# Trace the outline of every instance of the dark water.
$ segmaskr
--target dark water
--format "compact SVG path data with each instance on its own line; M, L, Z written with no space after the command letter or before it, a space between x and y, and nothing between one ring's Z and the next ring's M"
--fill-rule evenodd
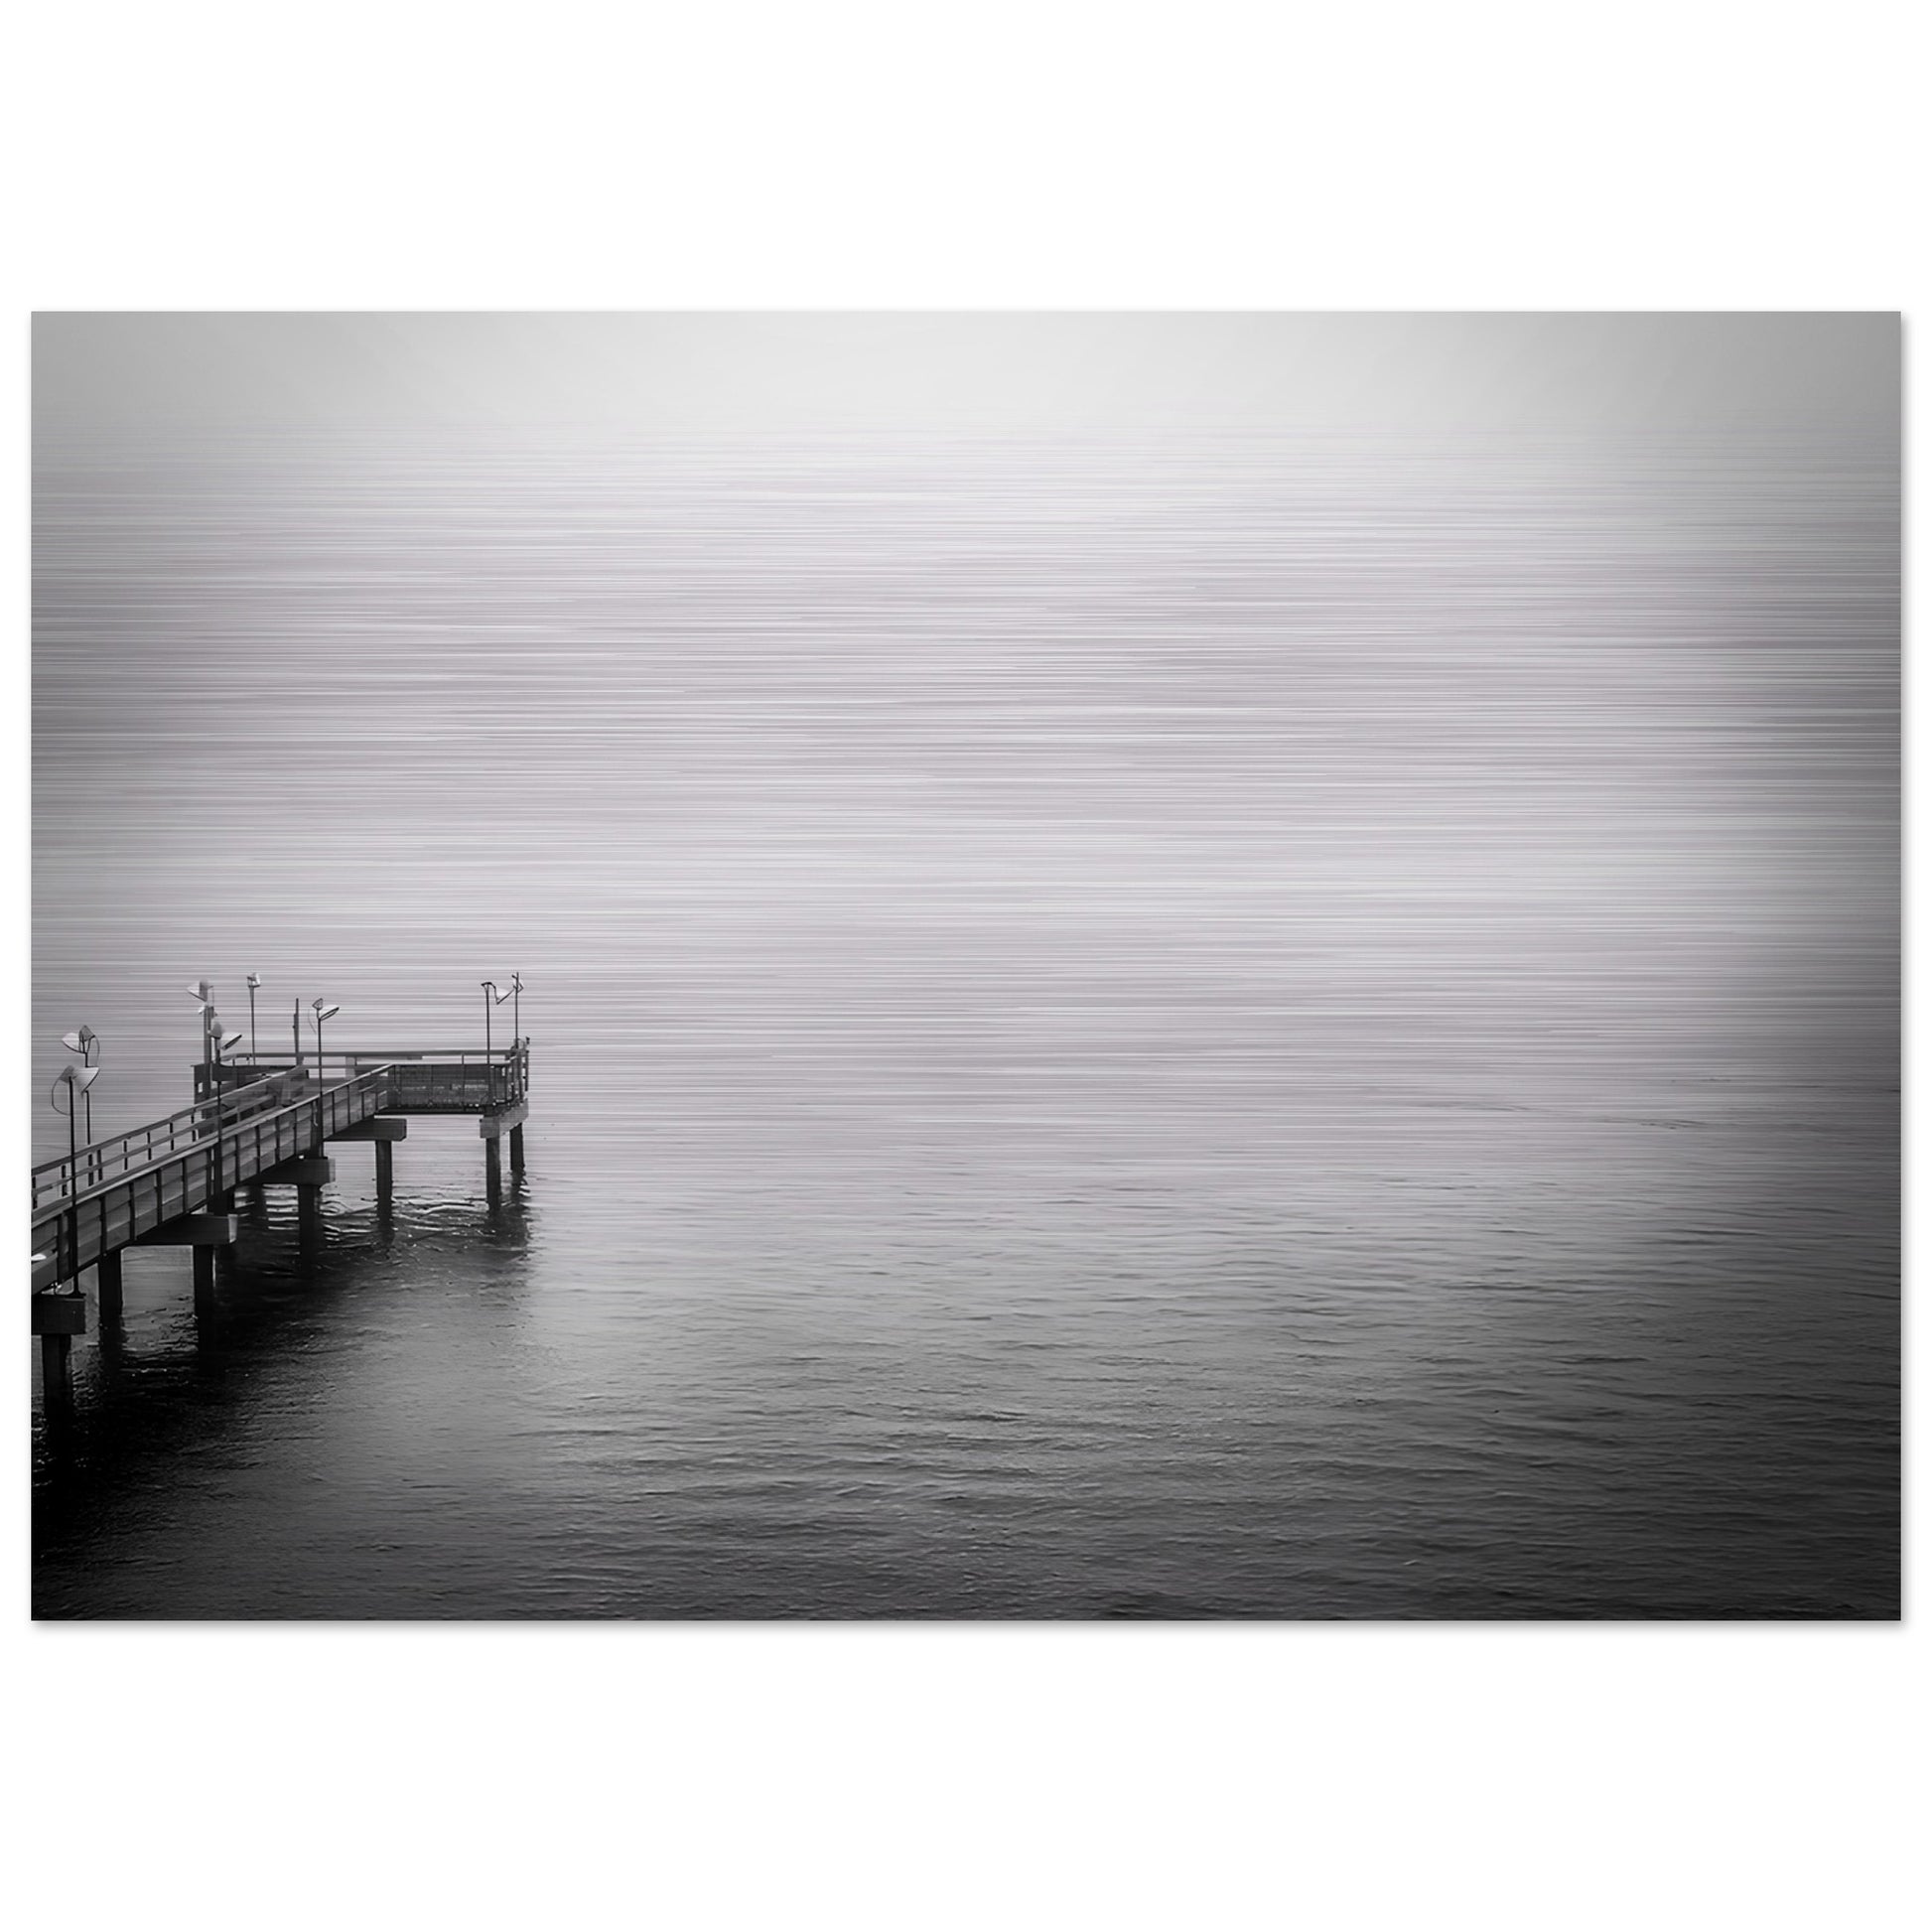
M342 1003L331 1045L481 1044L480 978L522 971L535 1077L527 1174L492 1205L469 1122L412 1122L390 1222L377 1220L368 1150L341 1147L323 1255L304 1264L284 1208L249 1222L216 1318L197 1329L183 1255L130 1259L124 1322L80 1346L71 1452L35 1438L35 1609L42 1616L1891 1616L1898 1610L1897 520L1890 451L1784 440L626 443L340 434L222 442L42 440L36 483L35 1150L66 1145L45 1098L69 1026L101 1033L100 1132L184 1105L198 1023L181 985L207 974L233 1026L260 971L264 1045L317 994Z

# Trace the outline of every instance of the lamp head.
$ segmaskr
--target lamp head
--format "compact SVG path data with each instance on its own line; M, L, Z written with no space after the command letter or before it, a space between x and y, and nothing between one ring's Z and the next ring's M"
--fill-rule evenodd
M84 1051L84 1043L81 1034L77 1032L70 1032L62 1035L62 1044L71 1051L79 1052Z
M211 998L211 985L206 979L186 989L190 997L198 1001L206 1008Z
M315 1024L319 1029L322 1023L333 1017L341 1011L340 1005L326 1005L318 999L315 1003Z
M251 972L246 975L245 983L250 990L257 989L264 983L258 974Z
M220 1038L218 1045L218 1050L224 1053L231 1050L238 1045L244 1036L243 1033L236 1031Z

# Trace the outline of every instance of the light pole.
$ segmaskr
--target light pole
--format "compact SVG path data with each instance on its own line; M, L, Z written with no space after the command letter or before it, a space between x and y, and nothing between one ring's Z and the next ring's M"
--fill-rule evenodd
M205 1086L209 1076L209 1041L208 1015L211 1010L212 987L210 983L205 979L186 989L190 997L198 1001L202 1009L203 1032L203 1047L202 1056L203 1082Z
M485 979L482 983L485 1029L485 1092L492 1103L495 1095L495 1086L490 1023L492 1005L500 1003L509 996L508 991L499 991L492 980Z
M513 1002L513 1034L515 1037L514 1043L520 1043L520 992L524 989L519 973L513 971L510 988Z
M318 1082L323 1082L325 1078L323 1055L323 1027L325 1022L340 1012L340 1005L326 1003L319 997L313 1001L313 1021L317 1035L318 1066L317 1071Z
M93 1055L99 1048L99 1037L90 1028L84 1025L75 1032L62 1035L62 1043L70 1050L81 1053L83 1069L94 1065ZM92 1144L90 1083L82 1089L84 1116L84 1141L88 1146Z
M242 1036L239 1032L223 1036L218 1014L210 1013L210 1042L214 1081L213 1155L212 1179L208 1197L211 1206L220 1209L224 1189L222 1062L224 1053L238 1043Z
M74 1101L76 1091L83 1095L97 1076L98 1068L77 1068L69 1062L55 1079L50 1095L51 1103L57 1113L65 1113L69 1123L69 1157L66 1179L69 1205L68 1219L68 1267L66 1279L77 1277L77 1194L78 1190L77 1154ZM60 1104L59 1095L65 1086L68 1098L65 1108Z
M251 1059L258 1057L258 1052L255 1028L256 1018L256 992L262 983L260 977L252 971L245 977L249 998L250 1020L249 1035L250 1055Z

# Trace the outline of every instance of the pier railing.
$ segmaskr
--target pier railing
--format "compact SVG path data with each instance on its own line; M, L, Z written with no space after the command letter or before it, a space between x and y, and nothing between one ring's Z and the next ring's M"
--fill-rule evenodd
M69 1156L36 1166L32 1172L32 1208L37 1213L46 1204L97 1186L183 1150L214 1132L213 1101L206 1100L160 1120L91 1143ZM284 1082L264 1077L224 1092L221 1107L222 1124L242 1121L284 1099Z
M119 1139L134 1144L143 1133L175 1126L177 1139L164 1152L159 1142L146 1163L43 1206L38 1195L32 1219L33 1247L47 1259L34 1265L34 1285L71 1277L100 1257L286 1162L318 1150L326 1141L381 1111L392 1092L389 1066L373 1067L352 1079L320 1086L299 1098L242 1112L227 1104L220 1109L218 1131L212 1102L184 1112L201 1130L193 1136L181 1131L182 1115Z
M486 1052L475 1048L390 1050L353 1046L331 1049L320 1057L311 1050L301 1064L313 1072L320 1066L324 1082L353 1078L374 1064L388 1067L393 1077L393 1096L388 1104L399 1111L422 1113L442 1111L473 1113L511 1106L527 1097L529 1081L529 1048L527 1038ZM290 1055L236 1055L228 1062L230 1069L261 1073L293 1071L298 1063Z

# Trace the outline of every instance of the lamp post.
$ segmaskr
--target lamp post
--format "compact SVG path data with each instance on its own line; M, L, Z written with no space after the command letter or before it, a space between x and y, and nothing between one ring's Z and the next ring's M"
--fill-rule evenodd
M319 1083L325 1080L323 1056L323 1027L325 1022L340 1012L340 1005L326 1003L319 997L313 1001L313 1022L317 1035L317 1050L318 1058L317 1075Z
M248 990L250 1015L249 1041L251 1059L258 1058L258 1052L255 1028L256 1020L256 992L262 983L260 976L251 971L246 977L246 985Z
M507 990L498 990L492 980L485 979L482 983L485 1029L485 1091L492 1103L496 1092L494 1076L490 1022L492 1005L501 1003L511 996Z
M218 1014L210 1013L210 1040L214 1085L213 1152L212 1180L208 1196L210 1204L219 1212L226 1191L224 1187L222 1067L224 1053L238 1043L242 1036L239 1031L223 1036Z
M77 1031L62 1035L62 1043L70 1050L81 1054L83 1070L94 1065L94 1055L100 1044L99 1037L90 1027L83 1025ZM84 1141L88 1146L92 1144L90 1082L82 1090L84 1117Z
M206 1085L209 1077L209 1037L208 1015L211 1010L212 987L210 983L205 979L186 989L191 997L201 1005L203 1028L203 1047L202 1056L203 1084Z
M514 1043L520 1043L520 992L524 989L519 973L513 971L511 981L511 992L513 1003L513 1034L515 1037Z
M77 1203L78 1181L74 1096L76 1092L83 1095L97 1076L98 1068L77 1068L69 1062L55 1079L49 1096L56 1113L65 1113L69 1123L69 1156L66 1178L66 1189L69 1202L68 1218L68 1265L66 1279L77 1277ZM65 1108L60 1103L59 1095L65 1086L68 1096Z

